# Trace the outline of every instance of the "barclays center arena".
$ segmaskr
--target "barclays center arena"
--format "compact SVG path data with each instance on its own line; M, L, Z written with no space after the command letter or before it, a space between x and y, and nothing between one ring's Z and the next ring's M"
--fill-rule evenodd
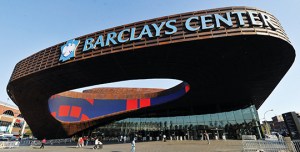
M214 9L196 11L155 18L110 28L85 35L63 42L40 51L24 59L17 63L7 86L7 92L9 96L19 108L35 136L40 139L46 137L47 139L64 138L76 135L100 135L106 138L129 137L135 136L140 140L160 140L163 135L172 140L202 139L202 133L206 131L211 138L240 139L242 135L254 135L258 138L262 138L263 134L260 127L257 111L272 92L293 64L295 57L295 51L277 18L266 11L250 7L226 7ZM153 88L96 88L79 92L69 91L76 89L96 85L127 80L153 79L162 78L181 80L179 84L167 89Z

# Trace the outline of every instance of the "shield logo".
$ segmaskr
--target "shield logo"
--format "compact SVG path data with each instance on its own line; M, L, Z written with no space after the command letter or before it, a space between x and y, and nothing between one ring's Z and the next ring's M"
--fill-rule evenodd
M77 40L74 39L67 41L66 44L65 43L62 47L61 45L61 53L59 61L64 62L70 59L75 57L75 53L76 49L80 42L80 40Z

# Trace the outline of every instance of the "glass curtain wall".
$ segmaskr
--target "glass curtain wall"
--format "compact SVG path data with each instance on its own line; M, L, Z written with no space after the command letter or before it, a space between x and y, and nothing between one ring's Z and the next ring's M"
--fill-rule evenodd
M203 133L206 131L209 135L211 139L241 139L242 135L256 135L258 139L261 137L258 114L255 106L251 106L247 108L234 111L220 113L200 115L181 116L171 117L140 118L129 118L119 121L113 123L99 128L94 131L94 133L99 133L107 139L111 139L120 140L120 138L126 136L130 138L128 140L134 136L143 141L156 140L161 140L164 134L170 140L203 140Z

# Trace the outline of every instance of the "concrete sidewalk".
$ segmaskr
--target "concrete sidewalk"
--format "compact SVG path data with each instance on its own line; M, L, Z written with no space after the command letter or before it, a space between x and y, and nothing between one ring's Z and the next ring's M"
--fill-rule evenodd
M226 140L228 141L219 140L217 141L212 139L210 144L207 144L207 141L170 141L164 142L160 141L152 142L136 142L136 152L242 152L242 140ZM76 145L67 145L55 146L45 145L45 149L41 149L37 146L31 147L33 146L22 146L18 148L12 149L0 150L0 151L29 152L33 151L54 152L82 152L90 151L113 152L130 152L131 148L131 143L125 143L123 144L104 144L103 149L99 150L92 150L93 145L80 148L76 148Z

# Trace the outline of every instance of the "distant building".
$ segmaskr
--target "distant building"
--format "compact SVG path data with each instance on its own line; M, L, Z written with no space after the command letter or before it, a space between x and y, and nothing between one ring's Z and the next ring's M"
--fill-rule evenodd
M0 101L0 134L5 133L12 134L15 136L23 135L25 132L25 131L29 130L28 126L22 115L19 110L18 107L5 103Z
M272 117L272 125L270 125L271 127L271 131L276 132L278 132L282 134L282 133L287 132L287 129L285 124L284 119L282 115L280 115Z
M282 115L280 115L272 117L273 123L274 121L277 122L284 122L284 119Z
M300 117L299 113L291 112L286 113L282 114L283 117L287 128L291 138L294 139L300 139Z
M266 134L270 135L273 128L272 129L273 123L272 121L262 121L262 126L261 124L264 134Z

